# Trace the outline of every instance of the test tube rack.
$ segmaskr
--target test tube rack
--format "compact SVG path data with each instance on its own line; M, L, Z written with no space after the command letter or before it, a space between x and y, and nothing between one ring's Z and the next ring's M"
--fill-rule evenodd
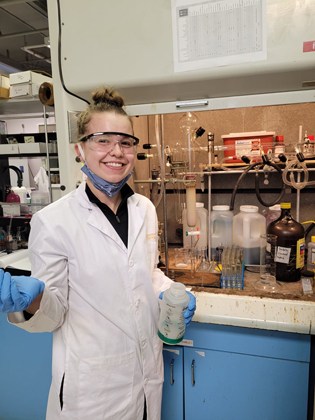
M224 277L226 276L221 275L220 286L225 289L238 289L243 290L244 288L244 277L245 267L245 263L243 260L242 267L242 275L238 277L239 276Z

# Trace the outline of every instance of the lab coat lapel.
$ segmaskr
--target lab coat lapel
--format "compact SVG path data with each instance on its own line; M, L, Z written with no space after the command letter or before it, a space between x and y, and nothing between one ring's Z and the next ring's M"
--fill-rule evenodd
M125 245L116 231L107 218L97 206L95 204L95 208L93 209L92 210L88 219L88 224L92 226L100 231L105 235L110 238L121 248L125 250L126 250L126 246Z
M85 189L86 184L84 181L79 187L76 191L76 197L80 205L85 208L89 210L89 217L87 223L100 231L105 235L110 238L121 248L126 251L126 247L114 228L108 220L107 218L97 206L96 204L91 203L86 194Z
M138 197L134 193L128 200L128 253L130 254L135 244L137 238L142 227L144 223L145 217L145 209L139 206L139 201Z

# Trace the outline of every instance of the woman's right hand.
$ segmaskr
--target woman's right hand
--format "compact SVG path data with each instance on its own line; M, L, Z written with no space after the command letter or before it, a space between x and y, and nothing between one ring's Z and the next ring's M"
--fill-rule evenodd
M27 309L36 297L37 297L43 292L45 285L43 282L35 278L26 276L11 276L11 274L0 269L0 312L17 312L27 310Z

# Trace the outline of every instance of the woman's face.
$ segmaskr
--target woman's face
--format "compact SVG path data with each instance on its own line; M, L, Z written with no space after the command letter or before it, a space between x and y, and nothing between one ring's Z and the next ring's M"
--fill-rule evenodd
M118 182L125 178L132 170L134 166L135 154L132 152L126 153L121 150L120 146L117 142L112 150L107 152L95 150L92 150L89 146L89 140L81 143L85 156L85 161L92 172L109 182L114 183ZM86 135L102 132L119 132L133 135L132 126L127 116L117 114L110 112L95 113L87 127ZM76 149L78 154L79 154L77 147Z

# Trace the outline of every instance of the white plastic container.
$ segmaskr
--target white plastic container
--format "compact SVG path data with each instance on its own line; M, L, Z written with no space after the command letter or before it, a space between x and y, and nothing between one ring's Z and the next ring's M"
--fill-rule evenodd
M36 190L31 192L31 205L32 203L31 210L32 214L36 213L39 210L45 207L45 205L49 204L49 193L44 191Z
M165 344L174 345L180 343L184 336L186 326L183 315L187 309L190 300L189 296L186 292L185 284L175 282L171 284L170 288L163 293L163 298L161 302L161 310L158 325L158 336Z
M183 228L183 247L189 247L196 244L196 247L199 251L208 245L208 210L204 208L204 203L196 202L196 225L192 227L188 226L187 219L187 209L184 209L182 214ZM196 231L198 227L200 232L199 236L199 240L197 242L197 236L186 236L187 231Z
M212 207L211 218L211 259L213 259L216 252L216 248L220 245L227 246L232 245L233 219L233 213L230 209L228 205L217 205Z
M266 232L266 221L264 216L258 212L258 207L256 206L244 205L240 207L240 213L239 213L233 217L233 243L242 247L243 249L243 258L245 262L245 265L260 265L260 235L265 234Z
M308 247L307 262L307 270L313 272L315 269L315 236L312 236L311 238L311 242L308 243Z
M265 217L266 217L266 227L272 222L276 220L280 217L281 213L281 211L280 204L276 204L276 205L269 207L269 209Z

